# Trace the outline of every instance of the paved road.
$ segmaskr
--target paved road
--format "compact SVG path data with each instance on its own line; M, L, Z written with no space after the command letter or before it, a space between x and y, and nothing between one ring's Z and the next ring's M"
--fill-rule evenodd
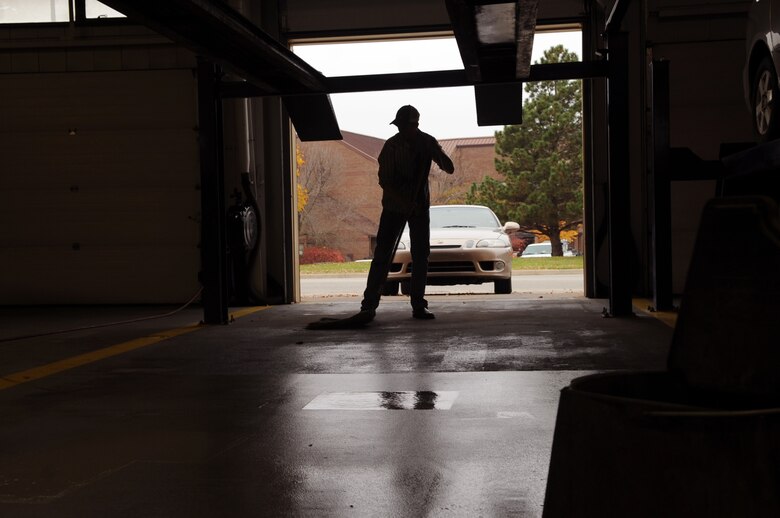
M530 294L564 294L581 295L583 291L583 270L565 270L563 271L532 271L514 272L513 277L513 293ZM360 296L365 288L366 274L349 274L347 275L307 275L301 276L301 295L303 299L308 299L332 296ZM493 282L479 285L433 286L428 286L426 292L431 295L442 294L480 294L493 293Z

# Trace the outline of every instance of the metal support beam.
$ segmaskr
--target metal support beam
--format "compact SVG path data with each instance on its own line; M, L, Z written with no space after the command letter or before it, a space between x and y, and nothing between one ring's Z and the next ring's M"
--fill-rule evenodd
M479 44L477 34L476 24L474 18L474 7L471 2L464 0L446 0L446 5L454 34L456 38L462 61L465 67L465 73L471 82L477 82L481 80L481 75L479 61L478 48Z
M199 58L197 67L199 137L201 180L201 265L200 279L203 289L202 301L204 312L204 324L228 324L228 271L223 159L222 148L222 102L218 95L218 86L220 75L218 68L211 62Z
M479 126L522 124L523 118L523 83L510 84L496 84L478 85L474 87L477 112L477 122Z
M324 76L293 53L289 49L225 3L205 0L103 0L105 4L125 14L130 18L151 28L217 63L271 93L324 93Z
M630 208L629 111L628 89L629 85L628 72L629 63L628 48L628 34L624 32L613 32L608 35L609 52L608 100L609 168L609 223L610 305L609 314L615 317L632 316L632 291L631 258L634 256L630 225L631 212Z
M632 0L615 0L615 2L605 25L606 32L610 33L614 33L618 32Z
M284 105L299 137L302 142L332 140L341 140L342 137L329 96L325 94L313 94L311 95L303 95L283 97Z
M499 0L445 0L452 27L468 77L472 82L489 81L500 79L527 79L531 62L531 53L537 18L538 0Z
M406 89L414 89L465 86L510 84L520 84L520 80L476 83L470 80L465 70L437 71L333 77L325 79L327 94ZM531 66L529 77L521 82L584 79L608 76L608 64L600 61L591 62L579 62L557 63ZM261 89L247 82L226 82L221 85L220 91L223 98L261 97L271 95ZM285 98L293 96L286 94Z
M670 110L669 61L654 60L650 66L651 84L653 161L649 177L649 202L652 246L651 248L652 288L654 308L658 311L665 311L673 309L671 225L670 135L670 126L669 122Z
M306 99L292 99L289 103L290 113L297 130L304 140L320 140L341 139L337 121L325 89L325 77L272 36L226 4L209 0L105 0L105 3L177 42L182 43L199 55L219 64L252 84L265 95L295 94L308 96ZM275 24L278 16L277 12L273 19Z
M520 79L527 78L530 72L533 42L536 27L538 6L538 0L533 1L523 0L517 0L515 3L516 48L515 69L516 78Z

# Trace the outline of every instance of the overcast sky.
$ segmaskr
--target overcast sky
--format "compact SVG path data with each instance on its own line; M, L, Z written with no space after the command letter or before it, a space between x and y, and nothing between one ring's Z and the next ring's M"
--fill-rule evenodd
M369 92L331 95L331 100L341 129L385 139L396 133L395 126L389 125L399 107L411 103L421 112L420 129L440 139L482 136L492 136L501 126L477 126L473 87L452 87L446 88ZM311 45L298 45L293 48L294 52L327 77L435 70L464 69L454 38L438 38L425 40L409 40L389 42L349 43ZM538 61L544 51L560 43L581 57L581 32L555 32L535 35L531 63Z

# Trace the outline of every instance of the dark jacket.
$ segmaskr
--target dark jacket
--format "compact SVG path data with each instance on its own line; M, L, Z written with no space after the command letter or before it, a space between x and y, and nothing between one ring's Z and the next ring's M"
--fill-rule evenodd
M454 170L454 165L434 137L419 130L412 141L407 140L399 133L387 140L378 158L379 166L379 183L383 190L382 204L383 209L407 215L415 214L430 207L430 194L428 184L428 177L432 162L436 163L441 169L451 174Z

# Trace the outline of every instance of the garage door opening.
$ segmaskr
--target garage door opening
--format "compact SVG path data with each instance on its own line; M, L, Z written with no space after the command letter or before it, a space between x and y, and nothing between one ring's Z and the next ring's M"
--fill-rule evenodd
M478 126L473 87L455 87L337 94L330 96L344 141L296 142L297 221L302 298L332 295L360 295L375 243L374 239L381 210L381 191L377 183L377 158L385 140L397 132L390 123L398 107L410 103L421 111L420 130L435 136L455 163L456 175L445 175L434 166L430 177L431 205L477 203L494 209L503 224L519 211L511 209L511 196L502 203L479 190L487 179L494 187L508 184L507 179L496 165L497 157L507 163L512 155L498 156L497 140L509 146L509 126ZM327 43L299 42L292 46L293 51L328 77L462 69L463 65L454 37ZM581 127L576 136L580 159L577 189L580 218L572 218L570 209L565 231L561 235L564 257L512 257L513 272L525 278L514 283L514 292L552 293L561 292L583 295L582 256L583 247L582 206ZM536 33L532 62L543 60L546 52L557 45L579 58L582 54L582 34L578 31ZM551 242L531 221L516 221L524 231L512 234L513 255L532 242ZM493 281L485 284L429 285L427 293L494 293ZM534 94L526 93L524 101L529 102ZM547 157L546 165L556 159ZM577 115L581 123L581 107Z

